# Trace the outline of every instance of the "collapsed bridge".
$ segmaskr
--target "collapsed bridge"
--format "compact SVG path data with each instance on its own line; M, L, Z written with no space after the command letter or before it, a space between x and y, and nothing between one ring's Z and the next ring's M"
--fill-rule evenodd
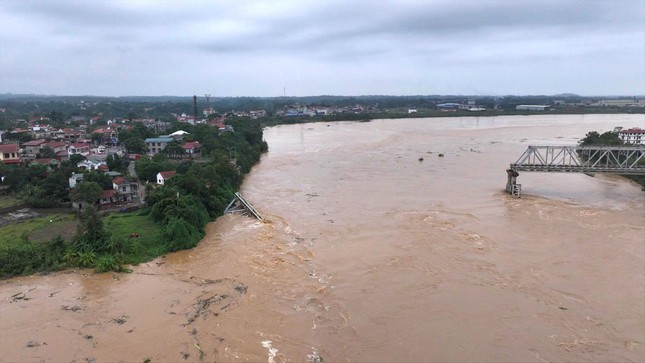
M508 176L506 190L512 195L519 197L521 193L521 184L515 183L520 171L535 172L578 172L592 175L596 173L610 173L628 175L645 175L645 144L631 146L530 146L515 163L511 164L507 172Z

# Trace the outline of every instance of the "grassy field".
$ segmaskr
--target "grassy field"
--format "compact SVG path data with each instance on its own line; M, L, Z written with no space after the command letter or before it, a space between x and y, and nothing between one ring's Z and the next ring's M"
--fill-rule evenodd
M110 232L113 238L119 238L125 240L129 252L126 257L127 263L135 264L152 260L153 259L168 252L166 244L163 239L161 233L161 228L146 215L139 215L138 212L123 214L113 214L109 215L104 218L104 224L105 230ZM139 237L135 238L130 237L133 233L137 233Z
M0 209L10 207L17 205L21 203L21 201L11 196L0 196Z
M50 240L59 234L68 242L74 237L77 222L72 214L55 214L51 215L32 219L6 225L0 228L0 247L11 246L23 243L27 240L37 242L42 242Z

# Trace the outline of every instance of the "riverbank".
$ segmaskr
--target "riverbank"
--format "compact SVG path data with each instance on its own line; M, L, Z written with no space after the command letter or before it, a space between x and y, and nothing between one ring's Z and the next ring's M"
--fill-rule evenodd
M276 116L257 119L265 126L273 126L283 124L315 123L320 122L349 121L360 121L364 122L377 119L439 118L452 117L492 117L515 116L537 116L560 115L575 115L614 114L618 115L645 114L645 108L632 108L623 110L612 108L557 108L547 111L505 110L494 110L494 109L482 111L452 110L447 111L435 110L419 110L413 113L395 111L391 111L375 113L345 113L326 116L303 117L295 116L286 116L280 117Z
M51 271L74 267L93 268L98 272L111 271L128 271L127 265L140 263L170 252L192 248L203 238L205 225L223 214L224 209L239 189L245 176L260 159L261 154L268 150L260 125L247 119L237 119L230 122L235 131L219 134L214 128L214 135L204 142L210 151L208 162L202 163L188 161L177 166L176 174L162 186L154 186L146 196L146 204L141 210L131 213L112 213L104 217L95 208L87 207L77 215L77 222L72 226L58 226L58 222L54 221L40 227L48 241L30 241L29 237L34 231L24 224L20 239L10 244L0 244L0 277L5 277ZM40 218L31 223L46 223L45 219ZM56 232L59 228L66 236Z

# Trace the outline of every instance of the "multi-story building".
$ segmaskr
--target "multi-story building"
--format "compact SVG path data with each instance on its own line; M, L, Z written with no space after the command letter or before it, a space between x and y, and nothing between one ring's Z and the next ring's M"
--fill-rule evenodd
M160 153L160 152L164 150L168 143L175 139L171 137L160 137L156 138L150 138L144 139L148 150L148 155L156 155Z
M130 202L138 200L138 183L124 178L119 176L113 179L113 188L116 198L116 202Z
M47 142L46 140L42 139L33 140L23 143L22 147L24 151L23 156L24 159L29 161L35 159L42 149Z
M624 144L645 144L645 130L638 128L632 128L627 130L622 130L618 132L618 137L622 140Z
M18 155L18 144L0 144L0 161L5 164L19 164L21 161Z

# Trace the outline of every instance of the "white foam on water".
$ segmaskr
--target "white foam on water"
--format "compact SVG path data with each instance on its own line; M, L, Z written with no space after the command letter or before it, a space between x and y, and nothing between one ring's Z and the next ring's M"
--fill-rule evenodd
M262 341L262 346L268 349L268 363L275 363L274 359L278 351L278 349L272 347L272 341L270 340L264 340L266 341Z

